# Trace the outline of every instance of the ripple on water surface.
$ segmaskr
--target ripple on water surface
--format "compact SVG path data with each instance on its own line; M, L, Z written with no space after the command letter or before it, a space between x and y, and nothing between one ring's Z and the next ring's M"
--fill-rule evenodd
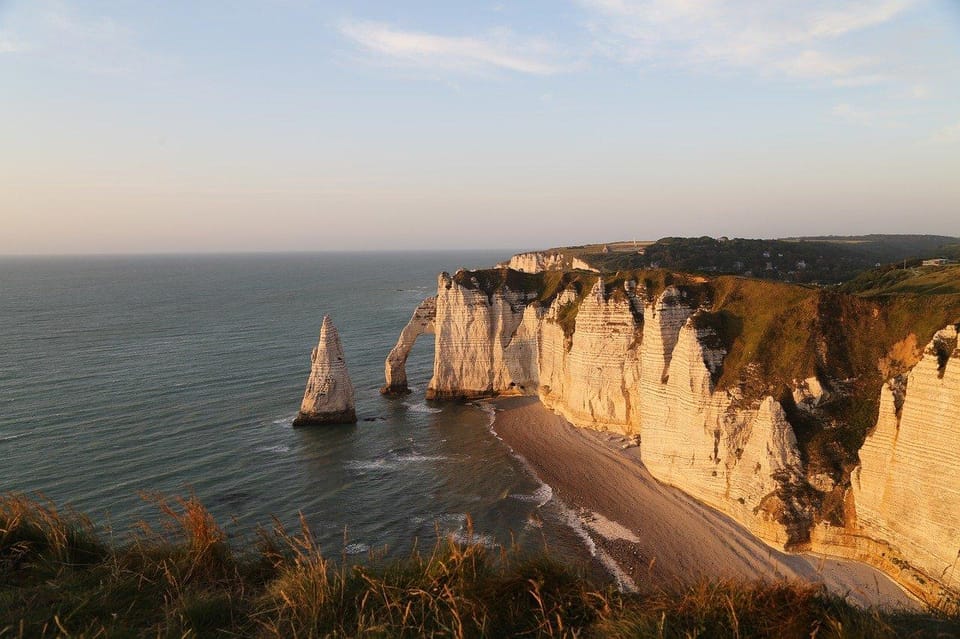
M301 511L326 549L363 557L371 548L396 552L439 535L455 534L462 541L507 545L516 537L537 544L554 534L549 516L533 514L550 500L549 488L536 481L488 430L490 412L472 405L432 404L421 398L432 371L432 340L421 339L410 354L407 368L414 394L402 399L380 397L384 358L419 300L433 293L438 271L492 264L506 257L499 252L469 253L46 259L0 260L3 293L0 297L0 455L0 491L42 492L59 504L68 503L119 530L157 512L140 498L140 492L195 493L234 535L248 535L275 515L292 527ZM330 314L339 328L357 395L358 425L292 429L309 368L309 360L323 314ZM532 517L547 520L545 531L529 526Z

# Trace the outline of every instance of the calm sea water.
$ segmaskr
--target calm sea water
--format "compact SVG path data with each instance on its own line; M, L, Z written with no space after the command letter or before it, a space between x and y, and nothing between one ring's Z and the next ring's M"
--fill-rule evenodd
M156 509L141 498L142 491L180 495L193 490L232 534L248 535L257 525L268 525L271 514L292 525L301 510L328 552L361 555L371 548L404 553L415 540L430 544L438 532L464 537L469 514L478 538L490 544L546 544L567 557L584 555L578 540L546 504L550 494L490 431L490 414L475 405L427 404L422 398L432 367L432 336L423 336L411 355L407 369L414 393L402 399L380 397L384 359L419 300L435 292L437 272L493 264L510 252L446 252L187 257L11 258L0 260L0 491L40 492L58 504L72 506L122 532L137 520L154 518ZM309 370L309 358L324 314L331 315L341 335L362 421L355 426L291 429Z

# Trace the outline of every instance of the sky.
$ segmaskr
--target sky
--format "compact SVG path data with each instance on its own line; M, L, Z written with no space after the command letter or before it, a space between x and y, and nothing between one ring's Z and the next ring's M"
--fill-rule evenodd
M904 232L960 235L960 0L616 0L446 1L176 0L0 0L0 254L55 254L501 248L536 248L618 240L700 235L751 237Z

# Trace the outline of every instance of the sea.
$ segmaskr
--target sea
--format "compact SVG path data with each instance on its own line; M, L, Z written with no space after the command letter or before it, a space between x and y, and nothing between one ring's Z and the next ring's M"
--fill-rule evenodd
M481 403L436 403L423 400L432 369L433 336L421 336L406 365L413 393L400 399L380 396L385 358L420 300L435 293L438 272L488 266L510 255L511 251L462 251L106 257L8 257L0 259L0 492L25 493L86 514L120 543L143 522L158 525L159 512L150 495L197 496L237 543L248 543L276 520L293 529L302 514L326 554L359 560L374 556L398 556L448 538L500 548L546 549L557 557L590 567L589 542L551 492L491 430L493 407ZM323 316L329 314L338 328L355 389L358 424L293 429Z

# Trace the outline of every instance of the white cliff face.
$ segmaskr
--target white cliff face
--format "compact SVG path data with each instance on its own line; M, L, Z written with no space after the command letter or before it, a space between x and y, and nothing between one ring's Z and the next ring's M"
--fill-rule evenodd
M423 334L435 334L436 302L436 296L425 298L417 307L408 323L404 328L396 344L387 357L385 364L385 385L380 391L384 394L404 394L409 392L405 366L409 354L419 336Z
M554 410L558 410L552 401L555 396L558 402L562 403L568 378L566 371L566 363L569 341L559 321L560 312L569 305L577 303L577 295L575 291L568 289L559 294L544 315L538 330L538 356L536 361L539 375L539 393L543 402Z
M338 333L329 316L325 316L322 325L318 345L313 349L311 357L311 369L299 413L293 425L298 426L314 424L353 423L357 421L355 412L354 391L347 369L343 351Z
M956 350L957 330L950 326L938 333L927 347L922 358L906 376L905 384L892 380L882 391L879 416L875 430L869 435L860 451L861 466L854 472L852 478L857 527L861 533L890 545L890 553L896 553L912 567L953 589L960 588L960 514L960 373L960 353Z
M674 287L668 287L651 307L652 312L645 315L643 365L645 381L668 381L669 366L682 328L694 310L684 301L680 292Z
M439 276L435 318L436 346L434 372L427 391L428 398L454 398L475 397L501 393L535 391L537 380L530 321L536 322L536 316L529 317L525 330L521 330L528 304L537 294L516 292L504 286L490 297L478 287L469 288L456 283L447 273Z
M495 388L506 389L498 392L509 392L521 394L536 394L539 386L538 354L539 340L539 332L544 311L538 304L529 304L524 308L520 323L512 337L503 348L503 369L500 376L495 381Z
M563 255L557 253L530 252L513 255L509 260L498 265L504 267L514 270L527 273L539 273L547 270L562 269L564 260Z
M784 517L788 504L782 503L776 495L803 481L803 472L795 436L779 403L767 396L756 407L735 407L735 396L725 391L714 392L711 371L722 361L723 353L703 346L706 331L696 329L692 320L683 318L689 312L671 291L659 299L656 313L650 313L644 327L643 370L639 406L642 428L641 459L655 477L679 488L740 521L763 539L783 545L793 541L796 512Z
M618 291L606 291L599 280L585 297L565 289L545 308L533 295L503 288L489 296L477 287L464 287L445 274L440 276L436 306L436 356L428 397L448 398L516 394L539 394L541 401L579 427L602 428L641 436L640 457L653 475L736 519L765 541L781 546L802 547L862 560L882 568L914 593L933 603L960 590L960 516L960 369L956 328L948 327L937 335L911 373L891 381L882 390L879 421L860 452L861 466L852 472L852 489L843 494L830 474L806 476L795 435L781 404L774 397L742 398L737 391L714 388L726 356L709 328L698 327L699 312L682 291L669 286L656 300L645 302L631 281ZM813 415L830 396L816 377L796 381L792 396L798 409ZM846 526L818 520L817 503L828 495L841 500Z
M563 253L529 252L513 255L509 261L499 263L497 267L505 267L514 270L527 273L538 273L550 270L561 270L569 268L594 272L599 272L582 259L577 257L566 257Z
M809 410L817 406L827 399L829 395L819 382L816 377L810 377L799 383L792 393L795 402L799 408Z
M435 323L437 336L434 375L427 394L432 398L450 398L538 392L542 401L576 425L642 435L641 458L653 474L743 522L766 540L783 544L791 540L791 529L779 520L798 516L777 496L789 492L789 486L804 482L796 439L779 403L768 397L750 409L733 409L735 396L713 390L712 375L720 369L725 352L704 346L710 330L695 328L691 317L696 311L680 290L669 286L656 300L644 306L634 284L628 281L623 290L608 293L600 279L581 301L573 290L563 291L545 310L529 296L502 288L490 297L480 289L461 286L444 273L439 281ZM573 331L565 333L560 317L578 302Z
M541 396L546 405L559 412L576 424L625 432L630 430L630 390L625 386L626 368L635 363L637 322L631 309L630 301L625 294L607 299L602 280L598 280L592 290L582 301L576 316L575 330L569 343L561 328L555 321L546 323L540 332L547 356L540 362ZM572 301L567 296L554 303L554 320L562 307Z

